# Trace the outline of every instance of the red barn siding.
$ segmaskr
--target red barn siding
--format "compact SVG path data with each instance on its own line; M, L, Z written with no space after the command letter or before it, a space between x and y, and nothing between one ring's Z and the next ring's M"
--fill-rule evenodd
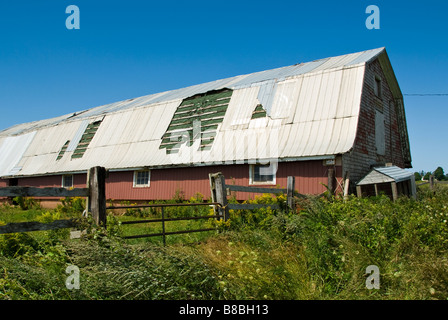
M0 179L0 188L5 187L7 187L9 184L8 180L2 179ZM0 203L5 200L8 198L2 197L0 197Z
M177 189L183 191L186 200L193 196L198 192L203 194L206 198L210 198L209 173L223 172L227 184L249 186L249 164L229 165L199 167L155 169L151 170L150 187L144 188L133 188L133 171L117 172L110 172L106 182L106 197L115 201L122 201L127 200L132 201L163 200L172 199ZM328 184L328 167L323 166L323 161L307 161L279 163L276 178L276 185L286 189L288 176L295 176L296 190L303 194L319 194L326 190L322 184ZM61 175L50 176L18 178L18 186L45 187L61 187L62 179ZM81 188L86 186L86 174L75 174L74 179L74 188ZM237 200L245 200L254 197L259 194L236 192ZM341 167L336 165L336 176L340 181L342 173ZM6 187L8 181L4 180L0 182ZM50 200L51 198L43 197L39 200ZM263 186L276 187L270 185Z
M197 192L202 193L206 198L210 197L209 173L222 172L226 179L226 183L247 186L249 185L249 165L238 165L180 168L174 168L151 170L150 187L146 188L133 188L133 172L111 172L107 180L106 195L108 199L119 200L138 200L171 199L177 190L183 191L187 200ZM327 167L323 166L322 161L305 161L297 162L279 163L276 180L276 184L285 188L287 183L287 176L295 176L296 182L296 190L301 193L306 194L318 194L324 192L325 188L322 184L328 184L327 173ZM240 200L254 197L254 194L250 194L238 192L236 197ZM340 180L341 174L341 168L337 166L336 175Z
M38 187L42 188L47 187L61 187L62 183L62 175L55 175L53 176L32 177L22 178L18 178L18 186ZM86 174L77 174L73 176L73 188L86 188ZM39 200L40 200L43 207L54 208L57 204L59 198L49 197L34 197Z
M62 186L62 175L55 175L53 176L34 177L20 178L18 180L18 186L39 187L58 187L58 188ZM73 177L73 188L86 188L86 174L74 174Z

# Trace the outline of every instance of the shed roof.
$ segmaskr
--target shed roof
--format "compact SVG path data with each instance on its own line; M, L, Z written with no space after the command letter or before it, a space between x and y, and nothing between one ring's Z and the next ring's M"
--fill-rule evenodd
M55 118L18 125L0 132L0 177L41 175L68 172L82 172L94 166L103 166L110 169L128 169L146 167L193 166L215 164L250 163L262 159L276 159L281 162L304 159L327 159L349 151L355 142L365 68L365 64L377 57L387 55L384 47L371 50L243 75L105 105ZM167 133L180 139L175 155L161 146L168 142ZM261 106L266 112L266 116L253 118L252 113ZM191 118L204 119L208 119L198 126L191 123ZM193 97L208 95L217 101ZM217 94L223 90L231 93L221 97ZM202 149L202 144L207 144L208 148ZM101 125L90 126L100 121Z
M396 183L411 179L413 175L413 173L400 168L396 166L390 166L386 167L378 167L374 168L362 179L356 185L364 185L384 183L391 182L396 182Z

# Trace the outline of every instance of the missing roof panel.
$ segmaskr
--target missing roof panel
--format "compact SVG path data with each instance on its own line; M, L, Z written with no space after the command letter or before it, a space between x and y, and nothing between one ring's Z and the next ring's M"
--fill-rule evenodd
M96 133L102 121L103 120L97 120L95 121L90 123L85 130L82 136L71 157L73 159L82 158L87 149L89 145Z
M263 118L267 116L267 114L262 105L260 104L258 104L252 114L251 119Z
M57 161L61 159L65 153L70 142L70 140L67 140L63 146L62 147L58 155L56 161L57 159Z
M162 137L162 142L159 148L166 149L167 154L177 153L180 146L185 143L189 146L192 146L196 140L200 139L200 145L199 150L208 150L211 146L216 135L216 131L218 127L222 122L226 113L233 91L230 89L223 89L221 90L216 90L203 93L184 99L177 109L166 132ZM205 145L208 148L204 149Z

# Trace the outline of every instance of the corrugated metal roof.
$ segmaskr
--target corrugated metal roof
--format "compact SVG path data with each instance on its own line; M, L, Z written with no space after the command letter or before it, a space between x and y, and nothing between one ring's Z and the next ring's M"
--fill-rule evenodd
M396 166L388 166L390 167L385 167L375 168L375 170L381 173L390 177L396 181L394 182L399 182L410 179L413 175L413 173L400 168Z
M372 50L244 75L114 103L51 119L16 126L0 132L0 149L5 143L5 137L20 136L29 131L34 137L15 165L21 168L17 175L37 175L50 173L83 171L98 165L113 169L152 166L222 164L237 163L269 158L288 159L306 157L318 157L344 153L350 150L354 143L361 99L365 62L383 52L384 48ZM200 138L191 146L181 145L178 154L167 154L165 149L159 149L161 140L182 100L197 94L229 87L233 92L223 120L219 125L211 150L196 152ZM71 159L72 151L85 124L99 116L104 118L82 158ZM264 118L251 119L252 111L261 103L269 116ZM74 141L61 158L56 160L61 149L67 140ZM4 169L7 158L1 156L0 167ZM0 170L0 176L8 175L12 167L8 170Z
M5 135L15 135L46 126L51 126L63 121L72 120L96 116L157 103L165 102L173 100L183 99L196 94L224 88L240 89L270 80L274 80L278 82L290 77L296 77L308 73L353 65L362 64L372 59L385 50L384 48L374 49L340 56L327 58L300 64L273 69L209 82L175 90L168 91L145 96L133 99L129 99L62 116L54 118L17 125L7 129L0 131L0 136Z
M386 167L378 167L374 168L362 179L356 185L361 185L376 184L388 182L396 182L396 183L408 180L412 178L413 173L400 168L396 166L390 166Z
M0 166L0 175L10 175L15 174L20 171L18 164L24 154L33 140L36 132L32 132L30 133L18 136L6 137L0 141L0 153L1 157Z
M66 150L68 152L74 151L79 142L80 141L83 134L89 123L89 121L87 120L85 120L81 122L79 127L77 131L71 140Z

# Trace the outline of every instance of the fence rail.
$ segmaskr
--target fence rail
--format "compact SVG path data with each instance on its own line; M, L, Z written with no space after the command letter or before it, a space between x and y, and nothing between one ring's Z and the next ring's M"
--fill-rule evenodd
M76 188L72 189L60 188L45 188L27 187L13 186L0 188L0 197L16 197L20 196L25 197L87 197L87 211L91 213L96 224L106 226L106 215L105 182L106 170L102 167L95 167L88 170L87 183L86 188ZM0 227L0 234L17 233L24 232L50 230L64 228L69 228L76 227L77 223L71 219L65 220L57 220L50 223L31 222L9 223Z
M76 227L77 225L74 220L56 220L49 223L43 223L32 221L33 222L10 223L0 227L0 234L17 233L37 231L42 231L58 229L65 228L69 228Z
M433 190L437 182L439 181L435 180L435 176L432 174L431 174L428 181L423 183L417 184L415 185L418 187L428 184L429 184L430 191L431 190Z
M121 222L122 225L131 224L151 223L169 221L178 221L197 220L203 219L218 218L222 218L222 216L220 215L210 215L208 216L203 216L189 217L175 218L155 219L145 220L125 221Z
M228 204L227 195L232 191L238 192L261 193L269 193L274 194L283 193L287 194L287 203L289 208L294 208L294 196L303 196L294 190L295 182L294 177L288 177L287 188L273 188L231 185L226 185L224 176L220 173L210 174L209 176L212 200L210 203L197 203L153 204L129 206L106 206L105 182L106 174L106 169L102 167L95 167L88 170L86 188L76 188L72 189L60 188L48 188L20 187L16 186L0 188L1 197L86 197L87 211L91 213L96 224L106 227L106 210L160 207L162 212L162 217L158 219L128 221L122 222L122 225L149 223L162 223L162 233L126 236L123 238L130 239L149 237L162 236L164 245L166 242L166 236L171 235L216 230L212 228L207 228L192 230L185 230L166 232L165 223L171 221L210 219L229 219L229 210L250 210L268 207L279 209L279 204ZM75 220L59 220L48 223L33 222L11 223L0 227L0 234L70 228L78 226ZM171 207L181 207L184 206L213 206L215 214L205 216L170 218L166 218L164 208Z
M252 210L257 209L270 207L272 209L278 209L281 207L277 204L228 204L227 208L230 210Z
M257 187L233 185L226 185L224 175L220 172L217 173L209 174L212 201L220 203L222 206L215 206L215 213L223 216L225 221L229 219L229 210L251 210L270 207L272 209L278 209L281 207L277 204L229 204L227 197L230 192L231 191L253 193L266 193L277 194L282 193L287 195L287 204L290 209L293 209L295 205L294 200L294 196L304 196L295 191L295 177L291 176L287 176L287 188L275 188Z
M27 187L12 186L0 188L0 197L54 197L89 197L89 188L65 189L67 188L45 188Z
M209 205L207 206L216 205L220 205L220 203L214 202L209 203L205 202L206 203L188 203L160 204L155 204L139 205L119 206L109 206L105 208L108 209L127 209L140 208L161 207L169 207L190 206L201 206Z
M94 220L97 225L106 226L106 210L138 208L160 207L162 211L162 219L130 221L122 222L123 225L143 223L151 223L162 222L162 233L128 236L123 238L130 239L149 237L162 236L164 245L166 242L166 235L180 234L216 230L213 228L208 228L192 230L183 230L170 232L166 232L165 227L165 222L171 221L194 220L216 218L222 218L222 215L218 215L174 218L165 218L165 213L164 208L170 207L191 206L222 206L219 202L207 203L183 204L184 203L168 204L155 204L128 206L106 206L105 183L106 173L106 169L102 167L95 167L88 170L87 183L86 188L76 188L72 189L60 188L47 188L25 187L15 186L0 188L0 197L15 197L19 196L26 197L86 197L87 211L91 213ZM0 234L50 230L64 228L73 228L77 226L77 222L71 219L54 221L50 223L31 222L11 223L0 227Z
M283 193L287 193L287 189L274 188L258 187L250 187L235 185L226 185L225 188L231 191L247 192L258 193L267 193L276 194Z
M140 238L153 237L162 236L164 245L166 245L166 236L169 235L181 234L192 233L201 232L217 230L214 228L206 228L206 229L186 230L180 231L166 232L149 234L143 235L141 235L127 236L123 238L128 239L133 239Z

